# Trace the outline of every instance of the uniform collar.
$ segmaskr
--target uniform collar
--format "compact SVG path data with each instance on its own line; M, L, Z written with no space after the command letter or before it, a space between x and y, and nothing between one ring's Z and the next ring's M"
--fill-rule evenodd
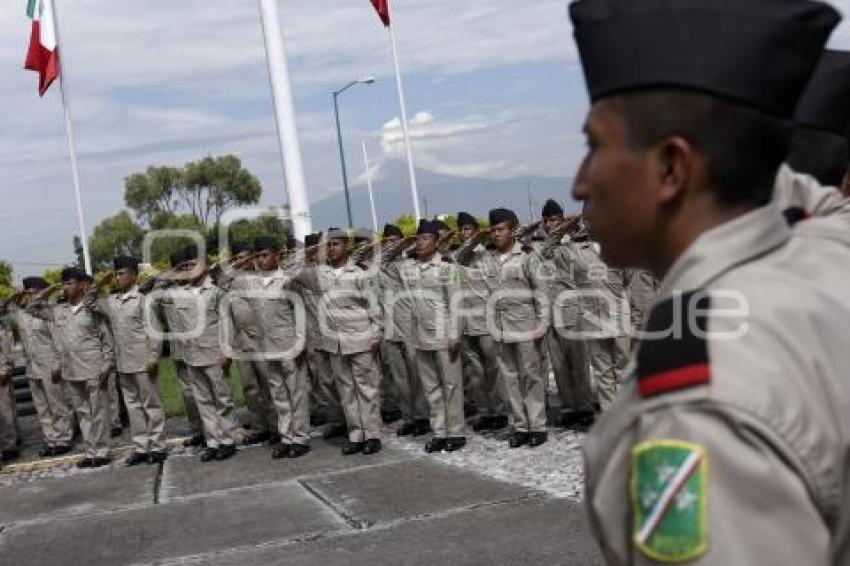
M137 284L130 288L130 289L123 293L119 294L119 298L124 302L131 299L137 298L139 295L139 289Z
M763 255L785 244L791 236L791 231L777 206L771 203L709 230L700 235L676 261L663 280L659 293L659 297L666 297L676 291L685 291L705 288L710 282L736 267Z
M443 256L440 252L436 252L427 262L418 262L424 267L431 266L437 264L441 264L443 261Z

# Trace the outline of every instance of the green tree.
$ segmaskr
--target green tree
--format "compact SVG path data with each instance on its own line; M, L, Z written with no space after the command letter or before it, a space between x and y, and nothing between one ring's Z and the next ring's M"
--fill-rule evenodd
M128 211L123 210L117 214L102 221L94 230L93 235L89 242L90 251L93 265L95 270L102 269L108 269L110 263L115 256L120 255L141 256L141 248L144 235L144 230L133 219Z
M0 298L5 298L14 293L13 284L13 266L8 261L0 260Z
M155 216L160 213L176 214L179 208L178 192L183 186L183 173L181 169L166 166L158 167L151 166L143 173L135 173L125 179L125 204L135 212L140 221L146 224L150 224Z

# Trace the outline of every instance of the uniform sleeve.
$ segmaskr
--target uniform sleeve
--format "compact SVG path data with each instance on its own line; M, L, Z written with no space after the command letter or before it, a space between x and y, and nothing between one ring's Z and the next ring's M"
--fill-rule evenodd
M98 327L101 349L105 362L105 367L101 370L105 372L116 368L116 359L114 339L108 320L104 317L98 317Z
M452 298L460 296L465 267L455 264L447 265L447 282L445 290L446 294L445 300L448 307L449 324L448 327L448 339L455 342L460 340L460 318Z
M141 299L142 313L147 335L148 357L148 365L157 364L160 358L162 350L162 341L160 337L162 333L162 325L156 310L156 306L155 302L143 295Z
M540 256L535 253L528 255L525 263L526 275L535 294L535 303L536 315L539 329L537 338L544 336L550 324L550 314L548 281L545 276L545 273Z
M587 470L595 479L587 501L595 531L610 564L642 566L683 563L695 566L715 566L769 564L773 566L830 565L829 532L812 498L799 459L758 422L703 401L684 405L671 405L642 415L634 429L611 440L617 444L612 455L604 460L604 471Z

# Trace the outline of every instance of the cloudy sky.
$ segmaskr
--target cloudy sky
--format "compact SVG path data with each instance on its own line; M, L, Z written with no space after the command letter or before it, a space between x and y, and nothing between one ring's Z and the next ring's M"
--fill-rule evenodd
M285 199L284 178L277 145L257 0L58 0L63 54L77 138L88 230L123 206L123 177L153 164L179 165L207 154L235 153L264 183L263 203L280 205ZM496 179L527 175L569 177L583 149L580 127L588 105L566 15L566 0L393 0L395 22L407 90L418 167L438 173ZM367 0L281 1L281 21L289 53L310 200L319 200L341 190L330 92L358 76L375 75L378 83L349 90L340 101L351 178L362 178L359 141L366 140L377 163L400 156L398 110L387 36ZM23 0L1 0L0 5L0 198L0 257L14 261L18 276L69 261L76 220L66 140L58 87L54 86L42 100L36 95L37 76L21 69L30 30ZM850 49L850 36L843 27L833 43ZM380 179L407 191L405 178ZM841 0L839 7L850 14L850 0ZM482 211L490 204L482 194Z

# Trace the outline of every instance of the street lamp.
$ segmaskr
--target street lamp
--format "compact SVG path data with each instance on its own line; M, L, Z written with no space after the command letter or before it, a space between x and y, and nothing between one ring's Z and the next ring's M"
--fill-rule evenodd
M372 84L376 82L375 77L369 76L352 81L340 89L332 93L336 123L342 174L348 221L349 228L354 228L353 221L345 158L340 122L339 112L338 97L344 92L350 88L358 84Z

